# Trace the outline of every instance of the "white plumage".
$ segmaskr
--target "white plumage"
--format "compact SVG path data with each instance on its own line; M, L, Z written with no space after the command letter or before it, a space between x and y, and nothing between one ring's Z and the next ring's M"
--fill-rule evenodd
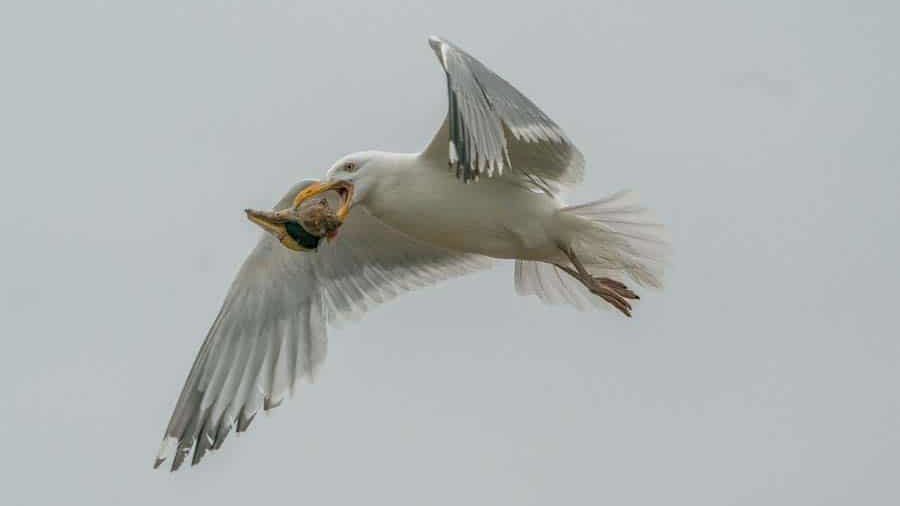
M449 43L433 37L429 40L447 76L449 113L431 143L420 153L358 152L342 158L328 171L325 184L307 180L293 187L273 208L279 211L298 204L299 196L316 194L334 184L353 186L351 209L336 241L324 243L314 252L294 252L266 233L242 266L195 361L168 426L155 466L172 457L172 470L178 469L193 448L193 463L197 463L209 449L217 449L231 430L244 431L259 410L277 406L302 377L312 381L325 356L327 323L357 317L373 306L408 290L488 267L492 258L516 259L515 284L517 294L538 296L543 302L569 304L580 309L610 304L629 316L635 294L621 282L625 277L645 286L660 287L665 247L659 228L625 192L583 205L567 207L561 195L584 178L584 158L559 127L521 93L468 54Z

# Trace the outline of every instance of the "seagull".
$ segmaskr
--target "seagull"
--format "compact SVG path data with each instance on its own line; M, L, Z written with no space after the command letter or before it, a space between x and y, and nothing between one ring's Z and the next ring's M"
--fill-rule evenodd
M584 158L560 127L516 88L459 47L443 39L430 36L429 42L445 74L449 111L430 143L419 153L355 152L336 161L322 180L304 180L293 186L270 211L247 210L247 217L265 230L261 239L242 265L197 355L168 424L154 468L171 458L171 470L177 470L192 452L191 463L196 465L209 450L219 449L231 431L245 432L257 413L277 407L301 380L312 383L326 356L326 326L344 320L356 320L369 309L407 291L490 267L493 259L514 259L514 285L518 295L531 295L548 304L568 304L581 310L608 306L630 317L638 295L624 283L660 288L667 249L662 229L627 191L579 205L566 205L565 196L584 178ZM296 225L295 212L306 201L337 193L341 228L320 243Z

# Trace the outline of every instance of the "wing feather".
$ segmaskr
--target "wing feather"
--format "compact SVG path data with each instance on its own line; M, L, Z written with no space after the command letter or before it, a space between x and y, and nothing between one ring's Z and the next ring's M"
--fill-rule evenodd
M326 323L359 316L373 307L407 290L432 284L444 279L487 267L491 262L485 257L452 252L417 242L388 227L361 208L355 208L346 222L337 241L323 244L317 253L297 253L284 248L270 235L264 235L242 266L194 362L170 420L154 468L171 458L173 470L178 470L193 449L192 464L198 463L209 450L220 448L233 427L239 432L246 430L258 412L276 407L294 389L298 379L312 382L327 353ZM294 195L311 182L307 181L294 187L275 208L282 208L289 204Z
M464 182L476 181L482 175L489 177L512 173L510 177L520 177L546 191L557 193L566 187L580 183L583 178L584 160L582 155L566 136L562 129L521 92L469 54L451 43L432 36L429 41L445 72L448 92L448 114L443 124L425 151L426 156L447 162Z

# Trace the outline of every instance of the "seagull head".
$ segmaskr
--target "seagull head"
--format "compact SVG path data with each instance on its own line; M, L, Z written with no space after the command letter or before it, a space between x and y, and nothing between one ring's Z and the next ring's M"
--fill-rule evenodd
M298 206L307 201L329 191L337 191L342 200L340 209L336 213L341 220L345 219L353 206L364 201L369 192L376 184L380 176L389 171L398 155L376 151L363 151L344 156L337 161L329 168L323 181L314 183L300 191L294 200L294 205Z
M348 203L351 206L363 201L375 182L378 176L391 159L391 154L377 151L362 151L344 156L335 162L326 173L325 182L332 184L346 184L352 186L351 194Z
M294 199L294 207L298 206L305 202L329 191L336 191L341 199L341 206L337 213L342 220L347 216L352 206L363 200L376 179L376 175L386 158L384 153L373 151L363 151L346 155L334 163L328 170L324 179L320 182L314 182L300 191Z

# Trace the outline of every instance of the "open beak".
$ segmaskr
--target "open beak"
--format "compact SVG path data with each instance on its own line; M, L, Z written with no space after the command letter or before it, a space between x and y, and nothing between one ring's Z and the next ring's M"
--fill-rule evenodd
M294 209L298 209L302 203L311 198L329 191L336 191L341 199L341 206L335 214L341 221L345 220L351 208L354 191L354 187L352 183L345 181L339 180L337 181L322 183L316 182L307 187L298 194L295 198L293 204Z
M336 191L341 199L341 206L335 214L342 223L349 212L353 195L353 185L345 180L326 183L314 183L297 194L290 208L277 211L264 211L249 209L245 209L248 219L276 237L282 245L292 250L299 251L308 251L316 249L321 238L308 233L299 224L298 212L304 201L331 190ZM334 234L330 234L327 239L332 239Z

